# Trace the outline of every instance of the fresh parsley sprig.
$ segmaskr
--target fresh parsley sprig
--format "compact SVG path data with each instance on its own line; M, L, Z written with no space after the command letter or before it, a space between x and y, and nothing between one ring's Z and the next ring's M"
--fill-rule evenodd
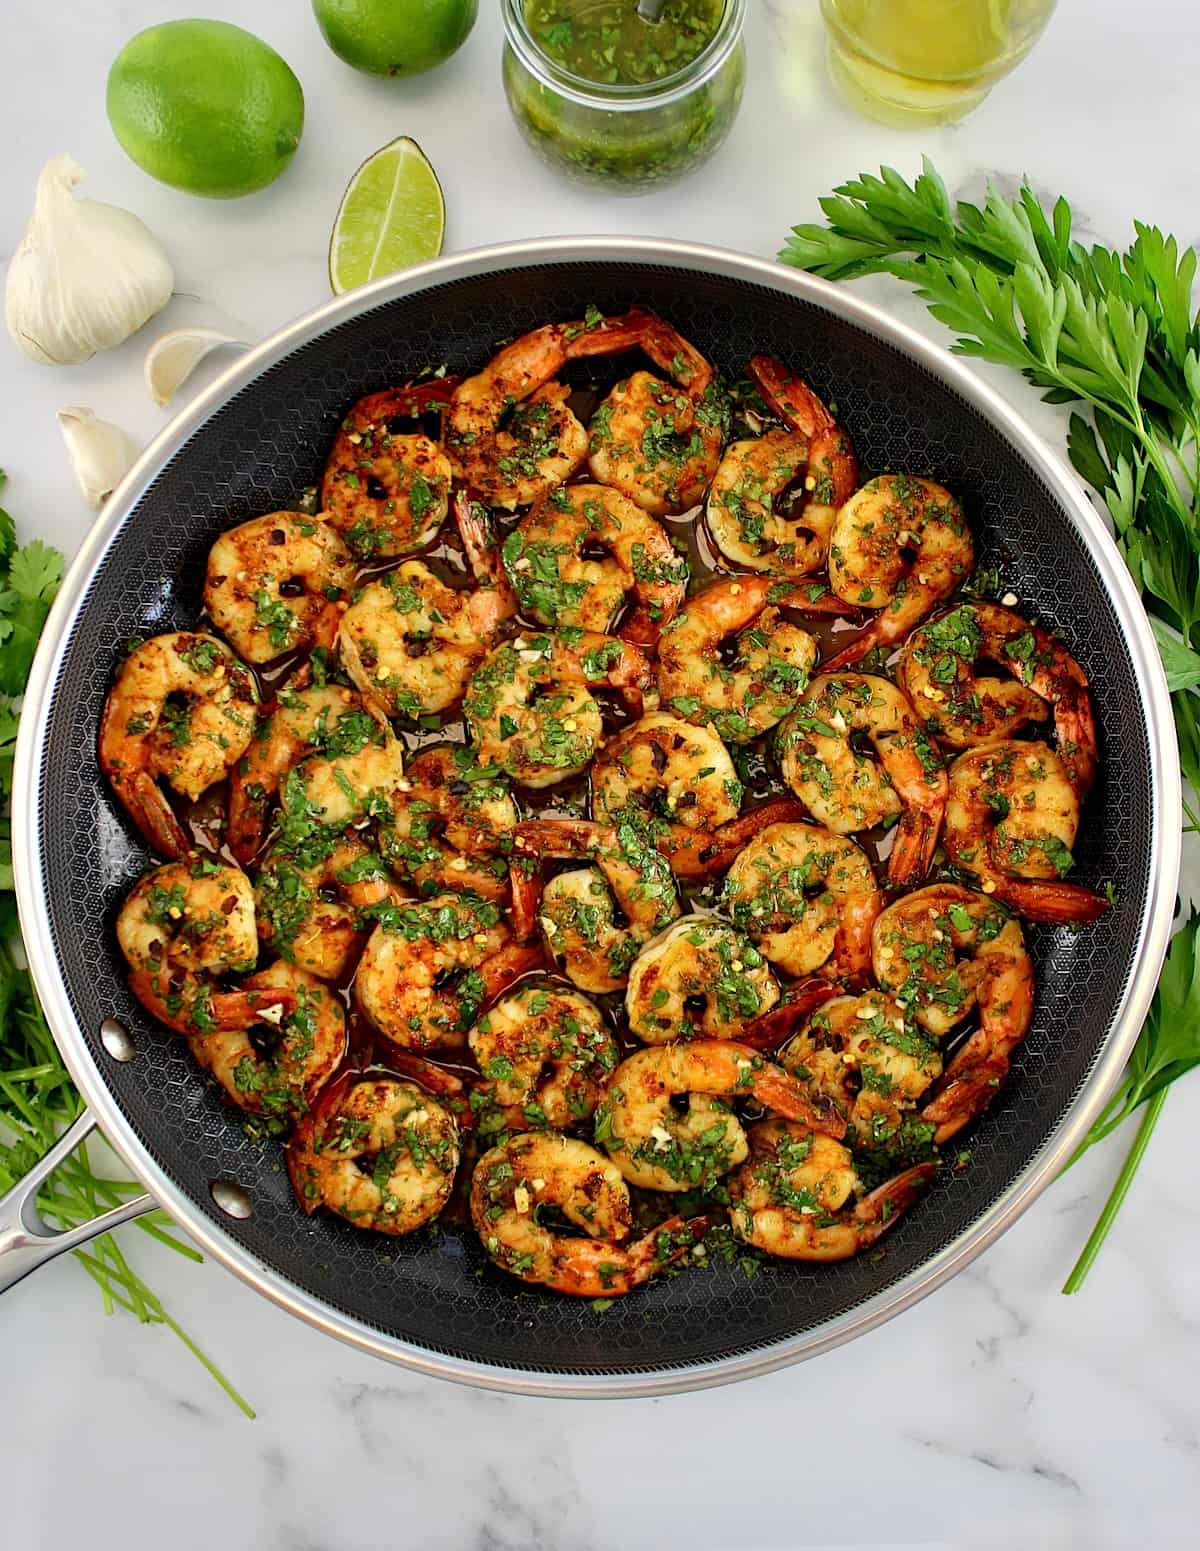
M1082 1285L1122 1204L1151 1137L1170 1085L1200 1063L1200 1042L1197 1038L1197 1014L1200 1009L1200 962L1197 957L1197 932L1200 927L1200 916L1194 912L1172 940L1148 1018L1119 1087L1067 1166L1077 1161L1092 1145L1105 1139L1141 1105L1146 1107L1134 1142L1103 1211L1062 1291L1073 1293Z
M84 1106L50 1034L27 969L17 963L11 944L18 931L12 869L10 805L19 705L40 633L62 577L62 555L36 539L18 547L14 523L0 508L0 1195L6 1193L44 1156L82 1112ZM165 1325L179 1338L242 1411L252 1419L254 1412L132 1267L112 1235L106 1233L73 1255L100 1289L106 1313L121 1306L144 1323ZM38 1196L38 1210L46 1221L62 1229L77 1226L141 1193L141 1186L97 1173L85 1143L56 1169ZM167 1215L157 1210L138 1220L137 1226L155 1240L198 1262L203 1257L180 1237Z
M1143 595L1167 674L1184 776L1195 793L1200 788L1200 323L1192 298L1198 255L1152 226L1135 223L1135 240L1123 253L1073 240L1070 205L1060 197L1048 215L1027 182L1012 199L991 187L982 206L951 200L935 167L928 160L911 186L894 168L861 175L819 202L827 223L796 226L780 255L781 261L837 281L886 272L914 286L932 314L958 335L955 351L1020 370L1053 403L1084 403L1091 413L1071 415L1067 447L1073 466L1106 501L1121 552ZM1063 1291L1077 1291L1093 1262L1143 1156L1170 1084L1200 1062L1200 980L1196 972L1197 918L1193 916L1174 938L1158 991L1121 1087L1079 1151L1104 1138L1141 1105L1147 1106L1132 1150L1092 1236ZM1191 831L1200 829L1196 812L1184 803Z

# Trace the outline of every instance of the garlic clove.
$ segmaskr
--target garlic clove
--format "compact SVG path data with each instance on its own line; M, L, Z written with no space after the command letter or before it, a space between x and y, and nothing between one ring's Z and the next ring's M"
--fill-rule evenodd
M56 417L64 438L76 480L90 508L97 511L124 477L137 458L139 450L131 438L118 426L99 419L90 408L75 406L59 410Z
M146 355L144 370L146 384L155 403L160 407L166 408L194 370L212 351L227 346L249 348L246 342L211 328L200 326L185 326L162 335L154 341Z
M124 341L165 305L173 290L174 274L166 253L145 224L127 210L87 199L76 199L72 191L86 175L72 157L64 155L48 161L39 178L33 215L8 268L5 289L5 319L11 337L34 360L49 364L78 364Z

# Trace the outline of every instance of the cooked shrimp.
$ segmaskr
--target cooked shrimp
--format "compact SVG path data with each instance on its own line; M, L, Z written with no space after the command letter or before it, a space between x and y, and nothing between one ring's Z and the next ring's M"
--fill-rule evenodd
M318 519L282 510L244 523L222 534L211 548L203 598L216 627L248 663L266 663L287 652L314 645L331 646L356 571L352 557L336 531Z
M544 887L537 914L546 949L561 971L582 990L596 995L622 989L627 983L629 970L645 939L624 917L603 870L596 866L557 873Z
M303 683L296 688L286 684L263 710L246 753L234 767L230 777L229 812L226 840L236 859L245 866L257 853L265 836L270 809L288 772L314 751L331 757L360 751L379 738L379 727L354 690L337 684Z
M339 981L347 974L372 925L361 913L394 898L382 859L357 837L326 830L295 849L282 842L267 852L257 877L255 896L258 936L288 963L323 980Z
M726 449L708 495L706 522L716 545L733 565L795 578L811 574L825 566L836 510L852 495L857 483L857 465L850 441L812 390L777 360L759 356L749 362L749 372L770 407L795 429L769 431L757 438L732 442ZM807 500L784 507L782 498L803 472Z
M747 937L716 916L688 916L676 922L643 949L630 971L625 1004L631 1034L649 1045L704 1036L713 1039L735 1038L743 1024L769 1010L778 1000L780 991L768 964Z
M192 975L242 973L254 968L258 953L252 886L243 871L196 854L190 861L173 862L151 869L136 882L121 910L116 925L118 941L132 970L180 970Z
M658 686L664 708L696 725L710 724L725 742L742 743L775 725L792 709L817 660L817 645L811 634L782 617L778 606L811 608L807 593L760 575L718 582L692 597L662 635L659 648ZM737 652L731 667L723 660L722 645L735 636Z
M157 781L164 780L183 797L195 801L235 765L250 744L257 712L257 693L251 674L222 643L208 635L180 632L155 637L136 647L125 660L106 701L99 734L99 761L117 796L151 846L170 857L183 857L191 843Z
M256 1021L261 1009L275 1007L293 1010L296 999L292 992L277 990L224 992L214 989L219 977L253 970L258 952L252 885L242 871L196 854L189 860L161 865L142 876L131 890L116 920L117 939L130 969L130 989L153 1014L169 1026L188 1035L218 1027L242 1028Z
M751 1048L730 1041L702 1040L657 1046L634 1052L610 1076L606 1094L596 1116L595 1140L606 1147L624 1178L636 1186L669 1192L706 1188L745 1160L748 1151L745 1132L730 1104L738 1098L750 1099L828 1135L841 1136L846 1128L840 1117L820 1111L805 1087ZM676 1101L687 1105L681 1113Z
M947 490L929 480L899 474L879 476L858 490L838 511L830 540L829 573L831 590L844 601L880 611L858 637L824 665L831 672L855 662L876 646L891 646L901 641L968 577L974 565L973 543L960 507Z
M856 996L835 996L811 1014L799 1032L775 1057L784 1068L819 1092L848 1120L858 1143L874 1146L885 1142L900 1128L903 1119L943 1070L938 1048L910 1017L908 1011L898 1000L876 989Z
M422 750L406 767L404 778L391 796L391 814L380 827L380 849L390 868L424 896L449 890L470 892L498 901L507 894L508 864L505 859L519 815L503 776L497 770L479 764L473 749L447 745Z
M444 711L461 699L474 671L511 611L505 594L493 589L458 590L445 585L421 560L411 560L363 587L343 617L338 642L346 672L367 699L388 716L411 718Z
M821 675L810 683L798 706L779 727L776 743L784 779L821 825L844 836L900 819L888 867L892 886L919 881L927 873L937 842L947 799L947 778L940 755L903 693L885 678L845 672ZM853 742L857 734L869 739L878 763Z
M494 1130L499 1124L509 1129L551 1128L564 1131L590 1119L599 1103L603 1082L619 1062L617 1045L595 1006L579 993L545 985L525 986L494 1005L472 1028L467 1039L485 1080L472 1088L472 1108L488 1117Z
M952 861L980 879L980 888L1031 919L1053 923L1094 921L1108 909L1107 901L1081 885L1060 881L1075 864L1072 851L1079 823L1079 804L1065 764L1052 749L1041 743L1008 740L963 753L951 766L944 838L946 850Z
M621 627L622 637L643 645L653 645L662 626L675 616L684 598L688 572L686 559L677 553L663 526L618 492L598 484L584 483L558 488L541 501L510 533L502 546L505 565L523 613L547 626L608 631L628 599L635 605Z
M472 672L497 637L500 626L516 612L516 601L490 538L487 512L461 494L455 504L456 520L479 587L463 589L446 585L420 560L409 561L362 587L345 613L338 634L339 651L348 675L370 704L386 716L412 718L444 711L461 698Z
M482 762L495 765L520 783L538 789L564 781L583 769L599 744L604 728L600 709L588 686L604 685L630 693L638 700L651 679L649 664L639 649L614 637L576 631L557 635L521 635L494 649L473 673L463 707Z
M735 924L753 940L767 959L794 977L816 973L854 985L868 974L871 931L883 903L868 857L850 840L806 824L775 824L764 828L737 857L726 876L721 902Z
M322 829L340 830L386 816L392 795L403 778L403 747L385 724L376 723L367 741L366 723L356 722L344 740L335 740L330 750L310 754L289 772L281 784L281 830L287 844L293 849Z
M577 322L546 325L504 345L481 372L462 381L454 390L445 421L445 444L457 476L488 505L509 510L533 504L566 481L582 464L588 452L588 434L567 403L571 390L554 379L568 361L630 348L627 342L634 314L609 320L593 314Z
M448 402L456 381L442 380L373 394L355 403L341 424L324 471L321 488L322 516L339 532L351 551L362 560L408 555L433 542L447 513L452 467L444 451L426 435L403 430L408 421Z
M358 1007L377 1030L402 1047L419 1051L460 1049L480 1007L520 975L541 962L540 950L517 947L497 905L465 894L445 894L421 902L400 902L377 911L378 923L365 948L354 982Z
M458 1128L451 1114L435 1098L409 1082L389 1078L361 1077L326 1091L314 1112L297 1127L287 1153L288 1173L303 1209L310 1214L322 1205L355 1226L392 1235L408 1234L436 1217L450 1198L459 1157Z
M915 631L903 647L897 670L900 681L930 733L952 748L966 748L1011 738L1030 722L1045 722L1053 707L1059 754L1073 788L1081 800L1093 784L1098 757L1097 737L1086 674L1056 638L1003 606L986 603L964 604ZM1011 677L999 678L976 672L981 663L1005 669Z
M679 901L670 867L631 821L608 825L567 818L520 823L513 835L513 856L542 862L551 858L595 858L596 866L559 874L546 885L537 913L548 951L581 990L602 994L625 986L630 967L645 944L679 914ZM617 906L625 919L618 924Z
M277 962L242 982L243 993L284 988L295 993L295 1009L284 1015L280 1009L265 1009L255 1021L243 1028L194 1031L188 1039L196 1061L212 1073L234 1104L245 1110L282 1122L303 1114L342 1060L346 1046L345 1016L340 1002L318 979L284 962Z
M921 1116L937 1126L933 1140L941 1144L987 1106L1007 1073L1010 1053L1025 1036L1033 1012L1034 972L1019 925L984 895L953 885L934 885L905 896L880 914L873 933L872 956L876 979L925 1028L937 1036L945 1035L977 1007L980 1027L956 1052Z
M695 1231L680 1218L669 1219L643 1238L632 1242L633 1217L627 1188L616 1167L586 1143L563 1136L540 1133L514 1137L483 1155L474 1169L471 1196L472 1219L488 1256L502 1269L526 1281L582 1298L612 1297L625 1294L683 1255L696 1241ZM554 1208L586 1237L557 1234L541 1223L539 1208Z
M593 810L600 821L618 822L631 808L645 814L659 850L669 857L682 847L691 847L737 817L743 791L732 761L721 739L709 728L693 726L674 715L653 711L605 743L592 764Z
M594 414L589 430L589 466L595 480L614 488L654 517L681 513L698 504L717 470L728 425L728 412L711 364L664 320L636 308L627 315L623 348L640 347L672 382L640 370L616 386Z
M873 1244L912 1205L937 1171L933 1162L916 1165L852 1204L859 1185L850 1152L840 1143L787 1121L769 1120L753 1126L748 1134L751 1159L730 1179L730 1225L740 1239L769 1254L788 1259L829 1263L847 1259Z

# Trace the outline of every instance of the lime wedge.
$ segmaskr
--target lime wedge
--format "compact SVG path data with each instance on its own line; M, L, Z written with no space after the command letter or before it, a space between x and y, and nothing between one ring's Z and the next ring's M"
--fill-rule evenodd
M403 135L374 153L357 170L346 189L334 223L329 250L329 276L333 293L339 294L407 266L436 257L441 251L444 233L445 210L443 194L434 170L416 142Z

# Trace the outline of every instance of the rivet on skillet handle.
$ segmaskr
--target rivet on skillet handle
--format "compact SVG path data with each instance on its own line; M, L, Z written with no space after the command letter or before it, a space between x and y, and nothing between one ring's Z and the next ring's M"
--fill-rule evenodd
M145 1193L69 1231L56 1232L48 1228L38 1215L35 1197L47 1178L94 1130L97 1122L86 1111L64 1134L55 1145L0 1201L0 1293L46 1262L84 1244L99 1235L155 1208L157 1204L152 1196Z

